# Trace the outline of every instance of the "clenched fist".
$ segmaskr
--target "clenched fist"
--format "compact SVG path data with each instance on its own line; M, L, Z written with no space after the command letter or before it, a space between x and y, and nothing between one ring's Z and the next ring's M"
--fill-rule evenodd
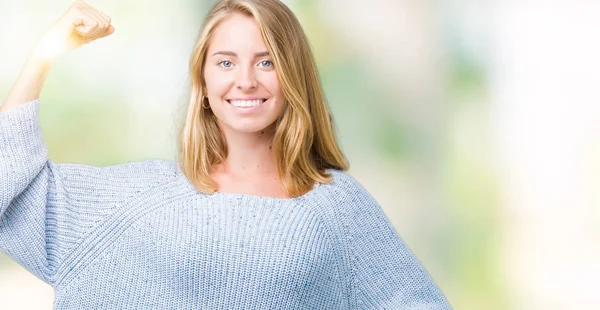
M53 60L68 51L73 50L83 45L100 38L106 37L114 32L110 17L98 10L92 7L83 1L76 0L68 9L64 14L44 35L38 42L34 50L34 56L49 60Z

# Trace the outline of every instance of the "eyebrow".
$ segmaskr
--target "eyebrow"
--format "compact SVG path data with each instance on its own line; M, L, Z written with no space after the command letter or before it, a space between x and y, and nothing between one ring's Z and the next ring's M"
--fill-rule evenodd
M237 57L237 54L231 51L217 51L211 56L220 55L224 55L228 56ZM260 57L269 56L270 55L268 51L264 51L264 52L255 53L254 56L256 58Z

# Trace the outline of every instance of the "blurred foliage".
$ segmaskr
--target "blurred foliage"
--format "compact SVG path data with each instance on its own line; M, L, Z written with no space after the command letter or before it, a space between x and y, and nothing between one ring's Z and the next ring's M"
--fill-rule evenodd
M66 74L62 71L57 71L58 74L53 73L49 79L40 98L42 104L40 118L40 122L49 152L49 157L55 161L88 164L100 166L118 164L135 153L127 142L127 133L135 120L133 116L128 113L128 106L126 102L114 100L119 97L113 93L105 94L98 92L91 96L81 93L81 90L87 88L82 85L80 78Z
M373 80L367 78L366 72L359 65L361 59L348 59L345 63L341 63L322 71L324 86L334 118L344 130L337 131L341 142L345 149L352 150L362 150L366 152L365 156L373 155L380 156L385 156L387 161L394 162L402 161L405 156L411 149L408 138L404 137L407 130L398 119L394 112L389 110L389 106L380 103L395 99L388 91L374 84Z

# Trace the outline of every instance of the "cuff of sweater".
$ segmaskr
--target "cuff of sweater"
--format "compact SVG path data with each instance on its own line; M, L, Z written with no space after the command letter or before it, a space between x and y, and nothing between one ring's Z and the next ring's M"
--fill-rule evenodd
M15 129L19 129L23 126L27 127L33 124L37 124L38 117L39 113L39 108L40 100L39 98L17 106L9 110L0 113L0 133L3 137L9 132L14 132Z

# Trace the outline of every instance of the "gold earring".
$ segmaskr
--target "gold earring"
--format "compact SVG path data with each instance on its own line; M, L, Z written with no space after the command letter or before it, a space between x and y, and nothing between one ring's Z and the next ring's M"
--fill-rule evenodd
M209 103L208 105L205 105L205 103L208 103L208 100L206 100L207 98L203 96L201 98L201 104L204 109L209 109L210 107Z

